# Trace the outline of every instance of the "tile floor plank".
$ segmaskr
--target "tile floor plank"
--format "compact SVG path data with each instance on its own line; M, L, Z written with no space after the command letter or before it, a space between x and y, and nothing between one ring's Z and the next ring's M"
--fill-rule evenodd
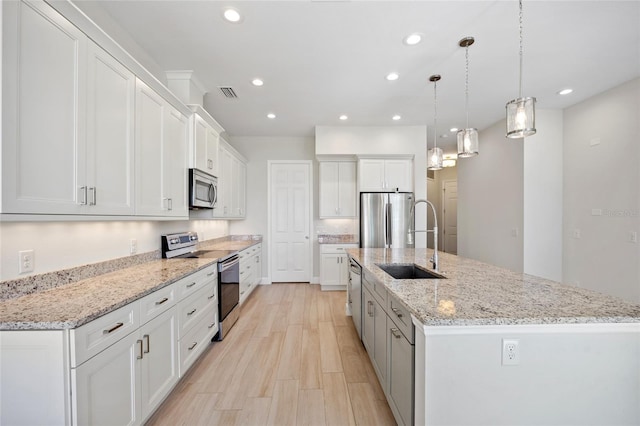
M333 372L342 372L343 368L339 349L333 324L332 322L320 322L319 325L320 347L320 351L322 366L322 370L324 373Z
M326 426L325 415L325 408L323 391L320 389L312 389L310 390L299 390L298 395L297 420L297 425L302 426Z
M278 380L275 385L267 425L279 426L296 425L297 413L298 391L298 380Z

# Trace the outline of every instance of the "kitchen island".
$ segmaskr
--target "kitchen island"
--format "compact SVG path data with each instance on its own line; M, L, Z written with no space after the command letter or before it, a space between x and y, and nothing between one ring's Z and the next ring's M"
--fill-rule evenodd
M507 270L465 258L441 253L439 272L445 279L395 279L380 269L379 264L415 264L430 270L432 249L352 249L347 253L362 266L364 279L384 287L388 294L389 306L395 303L409 312L415 329L414 424L493 424L640 424L640 307L606 295ZM518 344L515 360L504 359L504 340Z

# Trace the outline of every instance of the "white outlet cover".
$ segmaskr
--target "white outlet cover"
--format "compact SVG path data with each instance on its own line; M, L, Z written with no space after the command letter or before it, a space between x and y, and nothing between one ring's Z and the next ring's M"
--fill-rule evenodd
M519 339L502 339L502 365L507 366L520 365L520 356Z

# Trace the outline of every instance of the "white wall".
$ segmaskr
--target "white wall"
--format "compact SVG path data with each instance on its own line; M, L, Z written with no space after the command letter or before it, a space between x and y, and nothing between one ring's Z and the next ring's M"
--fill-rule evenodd
M414 191L416 199L427 199L426 174L426 126L372 126L368 127L346 126L316 126L316 133L315 154L319 156L342 155L414 155ZM427 210L425 204L419 204L416 209L415 223L416 229L425 229L427 225L426 218ZM415 241L416 247L425 247L426 243L425 235L417 232Z
M239 221L230 221L229 230L230 234L261 234L263 238L263 264L262 278L268 278L269 262L267 246L268 246L268 218L267 209L269 204L267 199L268 187L268 160L313 160L313 192L312 197L314 223L318 216L317 198L318 190L318 165L315 160L314 141L313 137L228 137L230 143L247 158L247 175L246 208L247 214L245 220ZM319 277L318 261L319 257L319 249L316 237L313 241L313 277Z
M457 166L453 166L434 171L434 180L427 180L427 188L428 200L434 203L438 217L438 242L439 250L442 250L444 243L444 237L443 233L444 229L443 206L443 182L446 180L450 180L457 181ZM429 212L428 219L428 227L430 230L433 226L433 219L431 214ZM428 247L433 247L433 241L432 234L429 234L428 239Z
M221 237L228 235L227 221L209 220L198 220L194 221L169 221L165 222L147 221L72 222L0 222L0 281L27 276L32 274L18 274L18 251L31 249L35 250L35 268L33 275L128 256L130 239L137 239L138 254L160 249L160 236L165 233L184 231L197 231L201 240Z
M563 266L565 282L617 296L640 304L640 245L629 241L630 232L640 232L640 79L636 79L564 110L564 235ZM580 230L581 238L574 238L575 230Z
M461 159L457 162L458 192L458 255L475 259L519 272L523 271L523 189L524 185L523 162L524 147L521 140L510 140L505 137L505 122L502 120L479 133L479 156Z
M525 273L562 282L562 256L563 158L563 114L561 110L537 110L535 119L539 124L536 135L525 139L524 144L524 184L523 269Z

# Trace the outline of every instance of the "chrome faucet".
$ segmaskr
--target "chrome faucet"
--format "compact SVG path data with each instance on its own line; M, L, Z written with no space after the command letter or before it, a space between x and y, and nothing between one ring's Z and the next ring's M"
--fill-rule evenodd
M411 241L412 233L413 235L417 232L433 233L434 237L434 252L430 262L432 262L433 268L436 271L438 271L438 236L437 217L435 208L433 204L429 201L425 199L420 199L415 201L411 207L410 211L411 223L415 223L415 206L420 203L424 203L428 204L431 208L433 213L434 219L434 226L432 230L415 230L409 229L408 234L409 241Z

